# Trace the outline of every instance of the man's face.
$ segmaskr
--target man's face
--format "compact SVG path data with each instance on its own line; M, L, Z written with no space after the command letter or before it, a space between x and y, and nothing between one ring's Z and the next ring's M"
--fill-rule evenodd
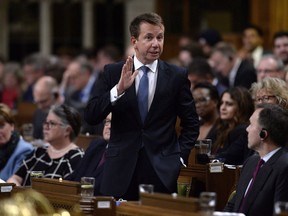
M34 84L39 77L40 77L39 72L38 72L34 70L34 66L33 65L29 65L27 64L23 66L23 73L25 81L28 85L30 85Z
M44 85L42 86L36 85L33 91L34 102L37 104L38 109L45 110L49 110L51 106L55 103L55 99L52 93L47 90Z
M288 38L287 36L283 36L283 37L276 38L274 42L274 47L273 51L276 56L278 56L286 65L288 62Z
M112 115L111 112L106 118L104 122L103 135L104 140L109 141L110 137L111 120Z
M78 63L72 62L68 67L66 72L69 74L69 83L74 90L82 90L85 86L87 83L89 79L89 75L87 73L89 72L81 72L80 66Z
M243 34L243 45L248 51L252 51L258 46L262 44L262 39L258 34L256 30L252 29L246 29Z
M142 23L141 25L140 23L140 33L138 37L139 38L136 38L132 36L131 38L131 42L135 50L136 56L143 64L147 64L151 63L159 58L163 51L164 37L164 27L163 25L159 26L146 23Z
M266 77L274 77L278 78L283 79L284 74L283 72L278 70L277 65L277 64L274 59L270 58L265 58L260 61L257 67L257 81L261 81L262 80Z
M260 126L258 122L259 116L259 112L260 114L261 109L256 109L250 118L250 123L246 130L248 133L248 148L257 151L259 148L261 143L261 139L259 135L260 132L262 128Z
M225 56L220 52L217 51L213 53L212 54L208 62L209 62L210 66L214 69L215 72L220 74L224 77L228 77L231 70L233 66L233 60L228 58L228 57Z

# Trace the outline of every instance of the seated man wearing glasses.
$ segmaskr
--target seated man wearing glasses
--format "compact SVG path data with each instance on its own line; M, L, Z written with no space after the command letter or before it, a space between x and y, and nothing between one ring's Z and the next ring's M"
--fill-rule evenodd
M79 112L74 108L64 105L60 105L58 106L53 106L49 112L45 122L43 124L43 128L44 140L49 144L46 146L37 148L25 159L20 167L13 176L8 179L7 182L11 182L17 185L28 186L31 184L30 179L30 175L32 171L42 171L45 178L67 178L72 173L84 154L84 152L77 146L73 142L78 135L81 127L81 118Z
M88 176L93 177L95 178L94 193L95 196L99 195L103 195L100 192L100 186L102 178L103 168L103 167L105 160L105 151L108 145L108 144L110 137L110 133L111 121L112 113L110 113L106 118L104 121L103 135L103 139L97 139L93 140L87 149L86 149L84 158L81 161L71 176L68 177L67 180L78 181L80 181L82 176Z
M58 86L57 82L53 77L49 76L42 76L35 84L33 90L34 103L38 106L33 116L33 137L36 139L43 139L43 134L42 125L45 121L48 114L48 112L52 105L56 104L60 104L60 100L58 92Z
M259 63L256 68L257 76L257 80L258 82L263 80L266 77L273 77L277 78L284 79L284 65L281 59L274 55L270 54L266 54L261 58Z

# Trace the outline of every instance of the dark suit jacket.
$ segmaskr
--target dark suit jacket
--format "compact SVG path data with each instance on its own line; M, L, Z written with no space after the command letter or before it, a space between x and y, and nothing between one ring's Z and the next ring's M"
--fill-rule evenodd
M86 149L84 157L83 157L78 165L75 169L73 173L68 177L68 180L77 181L81 182L81 177L86 176L95 178L95 182L94 193L95 196L100 195L100 186L102 179L103 169L103 165L102 167L98 167L98 165L103 154L106 148L107 142L103 139L97 139L92 141L87 149Z
M85 103L81 102L81 91L83 90L72 91L74 90L70 90L65 93L65 104L73 107L79 111L82 119L82 123L81 132L83 134L89 133L90 134L95 134L102 135L103 127L102 121L101 123L94 126L90 125L85 121L84 116L85 108L87 104L88 103ZM96 79L89 93L89 98L91 98L93 92L95 92L95 90L97 83L97 79Z
M246 130L247 126L247 124L241 124L237 126L231 131L230 131L224 144L223 148L217 150L215 157L221 161L227 164L236 165L242 165L244 162L253 152L252 150L248 149L248 135ZM217 133L221 133L223 131L214 131ZM211 134L212 140L215 139Z
M243 208L243 213L247 216L273 216L274 203L277 201L288 201L288 154L284 149L280 149L263 165L258 174L254 184L246 198L245 204ZM236 191L236 194L230 203L225 207L224 211L231 211L236 212L239 210L242 198L250 181L252 177L253 172L260 158L259 155L255 154L249 158L243 167L238 184Z
M230 87L240 86L250 89L250 88L252 84L253 83L257 81L257 76L256 71L252 63L248 60L242 60L236 73L236 74L233 86L230 85L232 84L229 84L229 78L218 75L219 80L222 84L228 88Z
M239 68L238 68L234 83L234 86L242 86L248 88L246 89L250 89L252 83L256 82L257 80L256 70L255 69L252 63L247 60L243 60L240 64Z
M45 111L40 109L38 109L34 112L32 121L33 125L33 137L36 139L43 139L43 124L46 120L46 118L48 114L48 110Z
M112 112L111 133L103 175L103 183L101 187L101 192L105 195L112 195L120 198L126 192L134 172L138 158L138 153L143 145L155 171L168 190L174 191L181 166L180 161L180 156L187 162L189 154L199 133L199 121L195 109L195 105L190 90L190 84L185 70L159 60L158 67L158 74L156 88L154 98L143 125L138 108L136 92L134 84L124 92L126 93L112 105L110 101L110 91L119 81L124 62L108 65L105 67L101 82L98 85L97 93L88 103L85 113L85 118L88 123L95 124L102 122L109 113ZM181 118L182 134L177 138L175 126L177 116Z

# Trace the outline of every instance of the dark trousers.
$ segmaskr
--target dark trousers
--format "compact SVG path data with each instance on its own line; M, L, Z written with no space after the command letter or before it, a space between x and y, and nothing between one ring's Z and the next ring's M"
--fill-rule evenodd
M164 186L162 182L157 175L147 155L145 148L142 148L139 153L139 155L136 167L130 184L128 189L126 193L122 198L126 200L139 200L139 184L153 184L154 186L154 192L165 193L172 193L175 191L170 191Z

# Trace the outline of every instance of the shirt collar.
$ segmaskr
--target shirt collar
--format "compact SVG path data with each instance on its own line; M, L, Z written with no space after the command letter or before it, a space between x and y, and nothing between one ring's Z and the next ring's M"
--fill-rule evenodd
M277 151L281 149L281 147L278 148L272 151L267 154L262 158L265 162L266 163Z
M157 60L153 61L151 64L147 64L144 66L147 66L151 71L155 73L157 69L158 61L159 60ZM138 60L136 56L134 56L134 65L136 70L139 70L143 65L143 63L142 63Z

